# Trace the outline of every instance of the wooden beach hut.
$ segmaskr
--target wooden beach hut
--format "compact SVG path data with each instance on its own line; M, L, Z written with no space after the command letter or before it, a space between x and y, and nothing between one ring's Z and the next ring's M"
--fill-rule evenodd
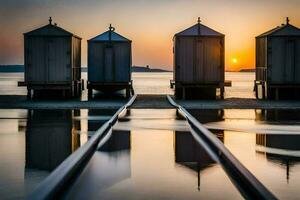
M89 96L92 96L93 89L98 90L104 92L112 92L125 89L126 91L126 96L130 96L133 92L131 76L132 55L131 50L131 40L130 40L115 32L115 28L110 25L109 30L89 40L88 41L88 86Z
M37 29L24 34L24 62L25 66L24 81L19 83L19 86L27 86L28 94L30 97L36 92L40 92L57 90L61 91L64 96L77 96L81 94L82 87L81 74L81 38L57 26L57 24L53 24L50 16L49 24Z
M300 29L290 24L288 17L285 23L275 28L256 37L256 76L255 85L256 97L259 98L259 91L261 91L261 95L263 99L299 99L300 97Z
M224 47L224 35L202 24L201 23L200 18L198 18L198 23L176 34L173 39L174 43L174 53L173 82L171 82L171 87L175 86L175 92L176 98L216 98L216 91L219 87L222 99L224 95Z

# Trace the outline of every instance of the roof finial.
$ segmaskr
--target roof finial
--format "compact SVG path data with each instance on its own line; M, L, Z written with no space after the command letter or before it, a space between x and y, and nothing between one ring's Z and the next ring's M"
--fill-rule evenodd
M289 17L286 17L286 24L289 24L290 20Z
M50 15L49 20L49 24L52 24L52 17Z
M113 25L110 24L109 29L109 31L115 31L115 28L111 26Z
M201 20L199 16L197 21L199 25L201 22Z
M201 21L200 17L199 16L197 22L198 22L197 26L198 30L198 35L201 35L201 23L200 25Z

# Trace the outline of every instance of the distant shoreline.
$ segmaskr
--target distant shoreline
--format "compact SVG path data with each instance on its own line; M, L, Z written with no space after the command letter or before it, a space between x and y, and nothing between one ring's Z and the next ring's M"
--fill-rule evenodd
M19 73L24 72L24 65L0 65L0 73ZM141 72L145 73L158 72L172 72L172 70L167 70L159 68L149 68L141 66L132 66L132 72L140 73ZM255 72L255 69L242 69L238 71L224 71L227 72ZM82 72L87 72L87 67L82 67Z
M19 73L24 72L24 65L0 65L0 73ZM150 68L139 66L132 66L132 72L173 72L171 71L158 68ZM82 67L82 72L87 72L87 67Z

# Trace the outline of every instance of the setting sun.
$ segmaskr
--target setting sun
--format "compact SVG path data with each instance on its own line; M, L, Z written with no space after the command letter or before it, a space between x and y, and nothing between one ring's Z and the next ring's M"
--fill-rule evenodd
M236 64L238 62L237 58L233 58L232 61L232 63Z

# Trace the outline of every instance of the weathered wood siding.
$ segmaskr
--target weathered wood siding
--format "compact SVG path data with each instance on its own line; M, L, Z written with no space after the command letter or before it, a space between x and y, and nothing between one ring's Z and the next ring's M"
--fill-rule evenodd
M80 80L81 78L81 40L79 38L73 37L72 40L72 61L73 75L72 73L73 80Z
M46 76L47 74L45 73L46 67L46 55L44 52L46 48L46 43L43 37L30 37L26 38L25 36L25 56L24 54L25 60L25 81L28 82L42 82L42 83L46 82Z
M25 81L31 83L54 83L71 82L72 78L72 74L71 57L72 53L71 42L71 37L61 37L45 36L47 37L39 36L30 36L25 38Z
M263 37L259 38L256 38L256 80L266 80L267 59L267 39Z
M104 72L105 74L104 68L105 70L104 63L104 45L102 45L98 43L89 42L88 45L88 80L93 82L100 81L98 82L105 80L105 79Z
M175 81L181 82L194 83L217 83L224 82L224 37L185 37L175 37L175 59L174 65Z
M129 82L131 79L131 43L127 42L115 42L111 44L104 42L88 42L88 80L92 82L111 82L109 83L118 82Z
M300 37L268 37L268 53L267 57L268 61L268 82L272 84L300 84Z

